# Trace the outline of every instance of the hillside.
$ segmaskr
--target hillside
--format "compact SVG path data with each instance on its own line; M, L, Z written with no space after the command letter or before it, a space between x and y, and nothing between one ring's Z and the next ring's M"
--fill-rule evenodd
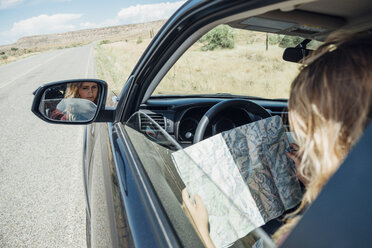
M99 40L106 40L115 41L119 40L145 38L152 37L159 29L163 25L165 20L137 24L123 25L110 27L90 29L70 32L45 35L30 36L21 38L15 43L10 45L0 46L0 55L15 55L16 53L21 54L35 52L47 49L60 48L85 44Z

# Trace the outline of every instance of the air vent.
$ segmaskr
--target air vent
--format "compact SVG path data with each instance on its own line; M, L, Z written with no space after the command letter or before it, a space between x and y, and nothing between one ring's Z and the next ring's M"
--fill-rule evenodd
M165 120L163 115L162 114L150 113L146 113L151 119L157 123L164 129L165 129ZM141 121L140 119L141 125L141 130L146 130L147 128L147 126L152 126L154 125L152 121L144 115L140 115L141 117Z
M167 110L170 108L167 106L150 106L142 105L141 104L140 109L153 110L153 111L156 110L154 111L158 110L162 111L163 110Z

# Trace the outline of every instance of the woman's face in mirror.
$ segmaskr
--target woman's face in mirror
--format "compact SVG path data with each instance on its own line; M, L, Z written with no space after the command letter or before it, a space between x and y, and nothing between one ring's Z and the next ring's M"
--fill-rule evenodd
M98 88L97 83L91 82L83 82L80 86L78 92L80 97L91 101L94 102L97 96L98 90Z

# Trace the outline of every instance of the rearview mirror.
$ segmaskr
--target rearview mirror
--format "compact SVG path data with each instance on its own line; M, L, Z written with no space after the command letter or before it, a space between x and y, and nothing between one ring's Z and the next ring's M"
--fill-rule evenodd
M300 63L308 55L313 51L305 48L300 48L294 47L296 48L286 48L284 51L283 56L283 60L291 62Z
M40 87L34 92L35 96L32 108L32 112L42 119L48 122L59 123L86 124L95 120L99 112L99 110L104 108L107 89L107 85L104 81L93 79L81 79L77 80L70 80L51 83Z

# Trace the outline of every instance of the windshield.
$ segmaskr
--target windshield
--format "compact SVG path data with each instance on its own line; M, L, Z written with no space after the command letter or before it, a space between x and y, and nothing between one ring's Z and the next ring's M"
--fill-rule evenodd
M304 38L258 32L233 28L226 25L220 25L209 32L197 41L193 46L189 48L169 71L154 91L152 95L173 95L228 94L272 99L281 98L287 99L289 96L290 85L297 74L300 64L284 61L282 58L283 52L286 47L294 47L301 42ZM317 46L313 44L312 47Z

